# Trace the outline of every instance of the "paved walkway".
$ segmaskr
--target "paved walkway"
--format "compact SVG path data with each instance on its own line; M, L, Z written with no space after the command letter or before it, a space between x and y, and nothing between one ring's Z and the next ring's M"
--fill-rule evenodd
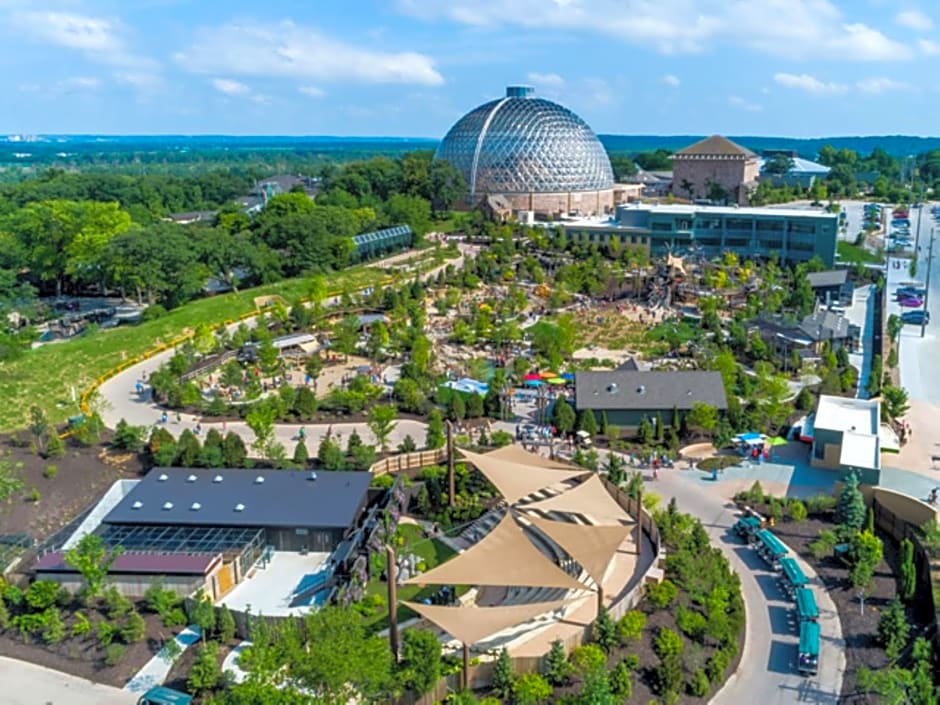
M246 679L248 674L239 666L239 659L244 650L251 646L251 641L243 641L236 646L228 653L223 661L222 668L223 673L229 673L233 682L240 683Z
M117 688L92 682L75 676L27 662L0 656L0 701L5 705L135 705L138 696Z
M151 688L164 683L176 659L168 659L163 650L155 656L123 687L125 691L139 696ZM178 634L175 639L180 648L180 654L200 639L202 631L194 625L190 625Z

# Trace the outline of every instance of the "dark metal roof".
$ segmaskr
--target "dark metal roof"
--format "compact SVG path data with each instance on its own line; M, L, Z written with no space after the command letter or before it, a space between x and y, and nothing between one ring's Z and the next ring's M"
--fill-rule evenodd
M690 409L695 401L707 403L720 409L727 409L727 404L721 375L717 372L695 371L664 372L620 371L583 371L575 373L576 403L577 409L614 410L653 410Z
M116 573L164 574L191 575L205 575L216 561L220 559L219 555L203 554L125 553L116 558L109 572ZM45 555L34 564L34 570L50 572L78 572L66 564L63 552L54 552Z
M847 280L847 270L825 270L827 271L813 272L806 275L810 285L813 288L837 286L841 286L845 284Z
M150 524L229 527L290 527L347 528L355 523L358 514L365 502L372 475L367 472L316 472L279 470L154 468L104 519L105 524Z
M799 329L815 341L823 341L833 339L839 340L850 337L849 320L843 316L829 311L819 310L804 318L799 325Z

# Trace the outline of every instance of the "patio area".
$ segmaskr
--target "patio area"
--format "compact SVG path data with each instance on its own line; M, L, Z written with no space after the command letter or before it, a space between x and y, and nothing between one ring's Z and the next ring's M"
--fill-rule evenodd
M246 578L219 602L233 610L244 611L248 609L255 615L263 614L270 616L295 616L304 614L316 608L315 603L291 607L291 603L297 593L311 586L315 576L323 569L330 553L309 553L305 555L294 552L274 552L267 564L262 561L255 566Z

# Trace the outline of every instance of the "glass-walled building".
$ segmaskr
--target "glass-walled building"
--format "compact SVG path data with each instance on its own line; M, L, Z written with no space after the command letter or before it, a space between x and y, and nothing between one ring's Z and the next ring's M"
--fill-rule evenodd
M776 208L748 208L674 205L623 205L618 207L614 218L606 221L584 221L566 224L565 229L569 237L591 243L605 243L615 237L625 246L637 246L647 249L651 257L663 256L667 253L698 252L709 258L731 251L744 258L768 258L775 252L782 262L803 262L818 256L827 267L831 267L835 261L839 222L838 215L807 210Z

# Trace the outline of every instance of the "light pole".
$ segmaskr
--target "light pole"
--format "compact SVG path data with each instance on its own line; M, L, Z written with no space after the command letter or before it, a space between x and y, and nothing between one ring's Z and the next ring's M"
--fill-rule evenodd
M925 285L923 308L924 313L921 326L921 338L925 337L925 331L927 322L928 310L928 302L930 290L930 283L932 264L932 252L934 241L934 228L931 226L931 236L928 250L927 267L927 273Z

